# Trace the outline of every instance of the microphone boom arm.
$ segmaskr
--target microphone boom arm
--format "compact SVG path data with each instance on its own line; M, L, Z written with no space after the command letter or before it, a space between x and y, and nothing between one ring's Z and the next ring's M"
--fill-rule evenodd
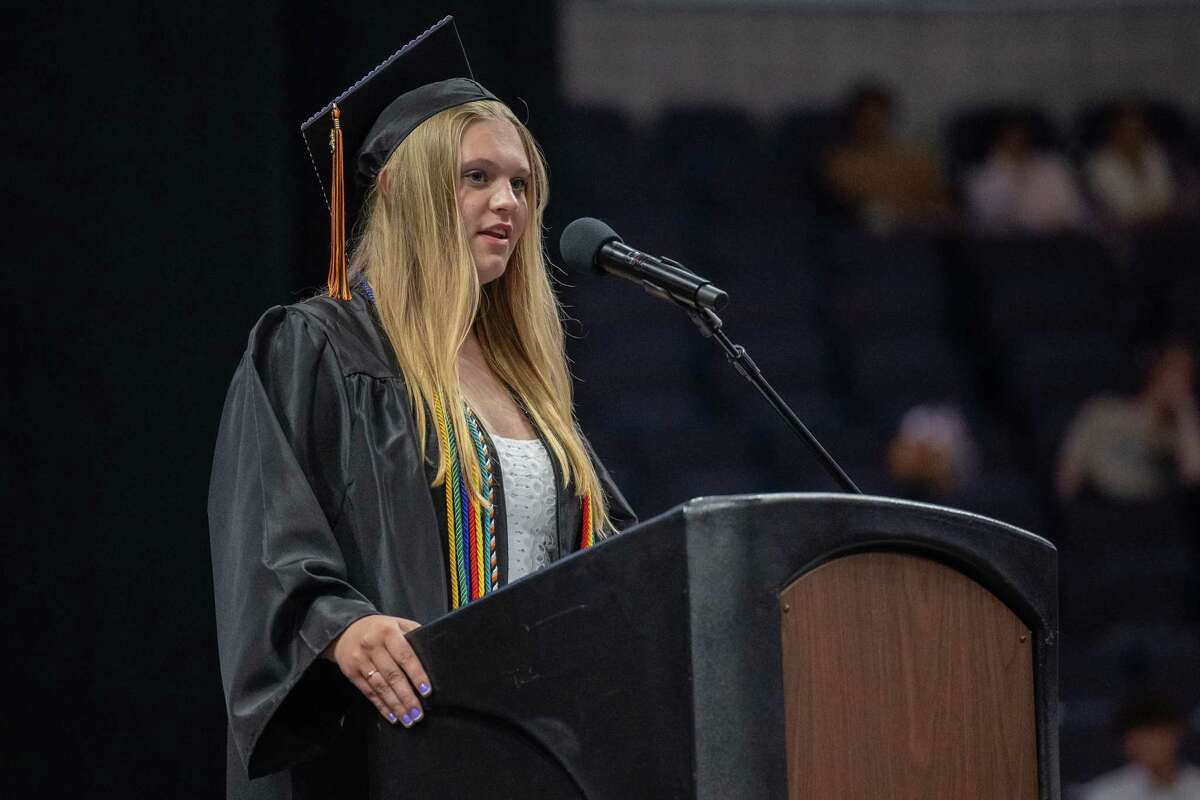
M650 293L671 301L685 311L706 338L712 338L717 342L734 368L765 398L793 432L808 446L827 473L846 493L863 494L860 489L766 379L744 347L733 342L723 331L723 323L719 316L709 308L689 305L647 280L643 282ZM660 258L664 263L683 269L682 265L665 258Z

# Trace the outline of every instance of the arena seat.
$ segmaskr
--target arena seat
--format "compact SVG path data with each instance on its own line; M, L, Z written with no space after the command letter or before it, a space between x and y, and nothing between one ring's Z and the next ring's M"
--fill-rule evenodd
M650 149L675 209L694 219L694 227L721 225L741 219L759 217L769 205L764 166L765 150L764 138L758 127L746 112L732 108L706 107L702 108L677 108L666 111L656 127Z
M1051 333L1025 336L1008 344L1004 357L1003 370L1009 402L1030 422L1039 463L1048 466L1052 463L1067 425L1089 398L1106 393L1122 394L1136 389L1133 354L1124 339L1109 332L1095 330L1064 333Z
M832 234L828 243L826 268L830 290L828 315L841 335L854 338L917 333L943 333L949 328L945 283L942 262L935 242L922 237L904 237L884 239L843 231Z
M1197 599L1195 556L1183 506L1170 499L1140 502L1116 502L1087 491L1063 509L1064 537L1060 544L1063 562L1072 566L1062 577L1063 628L1081 636L1119 621L1156 624L1195 617Z
M1117 317L1109 289L1113 271L1108 254L1098 241L1084 236L1065 235L1048 237L1016 237L1000 239L973 239L966 244L966 258L980 285L986 327L995 339L1006 342L1033 334L1114 328Z
M881 337L874 340L857 342L849 353L848 376L855 410L864 424L893 428L905 411L918 404L952 402L964 408L972 408L975 400L972 377L966 357L944 338L928 334L915 334L901 337Z

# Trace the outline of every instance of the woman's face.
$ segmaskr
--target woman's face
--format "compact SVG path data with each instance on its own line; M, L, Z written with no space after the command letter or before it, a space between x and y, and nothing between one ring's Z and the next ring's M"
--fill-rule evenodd
M463 135L457 195L459 214L469 241L475 266L482 285L501 277L525 229L529 213L526 190L530 177L530 168L522 141L515 127L506 120L480 119L468 124Z

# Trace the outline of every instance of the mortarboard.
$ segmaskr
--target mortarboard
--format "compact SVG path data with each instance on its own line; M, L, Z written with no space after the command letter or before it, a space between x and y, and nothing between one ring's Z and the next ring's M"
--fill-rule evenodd
M351 214L351 228L368 189L396 147L421 123L443 110L477 100L496 99L494 95L475 81L452 17L447 16L397 51L301 125L301 131L331 215L331 248L328 286L330 295L344 300L350 298L346 274L345 234L347 209ZM354 155L354 180L347 186L343 161L346 151ZM326 147L332 152L328 160L316 157Z

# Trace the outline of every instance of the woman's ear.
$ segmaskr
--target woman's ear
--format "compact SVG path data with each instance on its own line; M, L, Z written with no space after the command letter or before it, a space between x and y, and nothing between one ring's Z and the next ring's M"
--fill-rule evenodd
M377 182L381 189L386 193L388 190L388 177L386 169L382 169L377 176Z

